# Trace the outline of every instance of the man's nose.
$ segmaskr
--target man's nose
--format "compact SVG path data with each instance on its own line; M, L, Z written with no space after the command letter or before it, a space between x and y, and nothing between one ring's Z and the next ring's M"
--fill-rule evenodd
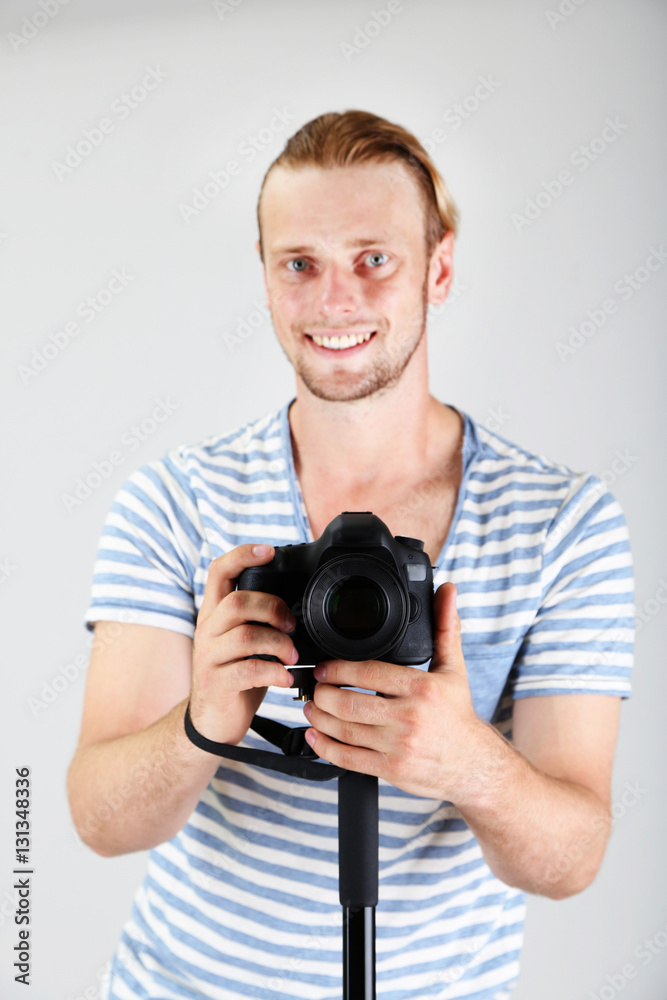
M343 265L329 261L322 270L318 284L317 293L322 311L332 314L354 312L358 307L362 297L361 278Z

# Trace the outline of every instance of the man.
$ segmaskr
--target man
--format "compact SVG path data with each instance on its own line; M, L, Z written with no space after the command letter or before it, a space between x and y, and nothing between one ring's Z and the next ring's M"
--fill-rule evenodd
M561 899L589 886L600 866L610 827L610 785L621 698L628 696L632 653L633 585L627 530L621 508L598 479L530 454L428 394L426 306L444 303L452 281L456 210L445 185L414 135L365 111L320 115L292 137L265 177L258 208L260 254L275 333L296 374L296 398L279 410L195 446L176 449L134 473L116 497L102 535L86 623L95 629L80 741L68 778L73 818L83 839L103 857L151 847L148 870L114 960L109 997L340 998L342 973L335 782L313 783L209 755L188 742L182 721L189 700L194 727L213 741L267 747L248 727L255 711L295 727L308 718L313 749L326 762L379 776L381 897L377 909L377 996L503 1000L517 983L526 891ZM434 568L435 655L422 669L372 661L322 663L312 704L303 708L290 692L294 618L281 598L234 588L242 569L271 561L274 545L313 540L341 510L373 511L393 533L421 537ZM273 653L281 662L243 657Z

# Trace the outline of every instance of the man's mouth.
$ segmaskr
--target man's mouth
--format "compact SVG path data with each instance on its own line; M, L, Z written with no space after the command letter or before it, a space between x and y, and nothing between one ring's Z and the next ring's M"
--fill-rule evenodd
M376 331L366 331L368 332L355 334L354 333L338 335L325 336L305 334L306 336L317 349L321 351L335 351L349 353L363 349L363 346L375 335Z

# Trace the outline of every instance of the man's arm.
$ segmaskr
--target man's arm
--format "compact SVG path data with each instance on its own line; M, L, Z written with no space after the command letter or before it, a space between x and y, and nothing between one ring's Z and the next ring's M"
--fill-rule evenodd
M192 639L181 634L149 626L98 622L88 671L79 743L68 772L68 794L73 821L81 839L100 855L108 856L150 848L170 838L181 828L219 765L219 759L196 748L187 738L182 723L190 687Z
M434 599L435 649L428 672L377 661L330 660L316 667L314 699L303 709L313 728L305 736L318 755L337 766L379 776L410 793L455 804L477 838L491 870L510 886L561 899L586 888L596 873L603 856L610 825L610 781L619 717L620 698L604 695L554 695L516 699L514 706L514 740L516 747L475 714L461 644L461 624L456 608L456 587L450 582L439 587ZM345 690L340 684L383 693L385 697Z
M234 745L243 738L269 685L288 687L291 681L284 663L292 663L293 641L284 633L296 624L282 598L253 591L235 591L234 582L246 566L259 565L274 557L271 545L263 556L253 554L252 545L242 545L212 561L193 640L170 630L135 624L97 623L87 680L80 740L68 773L68 794L73 820L81 838L102 857L148 849L174 836L184 825L220 764L220 758L194 746L184 733L184 712L189 697L193 723L206 737ZM281 663L252 658L255 653L275 654Z
M481 730L468 778L455 793L456 804L478 840L489 867L504 883L558 900L583 890L593 881L604 856L611 823L611 776L618 729L621 699L607 695L581 694L521 698L514 702L512 745L488 724Z

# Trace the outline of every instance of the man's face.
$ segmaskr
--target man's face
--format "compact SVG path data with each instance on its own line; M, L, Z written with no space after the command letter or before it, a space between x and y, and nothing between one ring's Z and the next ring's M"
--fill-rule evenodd
M261 207L266 289L276 335L298 376L313 395L326 400L346 401L364 398L396 383L424 337L428 301L442 301L442 294L430 298L437 268L427 266L424 232L424 214L417 184L402 164L394 161L343 168L324 169L311 167L295 170L276 167L265 184ZM318 345L313 338L371 334L359 346Z

